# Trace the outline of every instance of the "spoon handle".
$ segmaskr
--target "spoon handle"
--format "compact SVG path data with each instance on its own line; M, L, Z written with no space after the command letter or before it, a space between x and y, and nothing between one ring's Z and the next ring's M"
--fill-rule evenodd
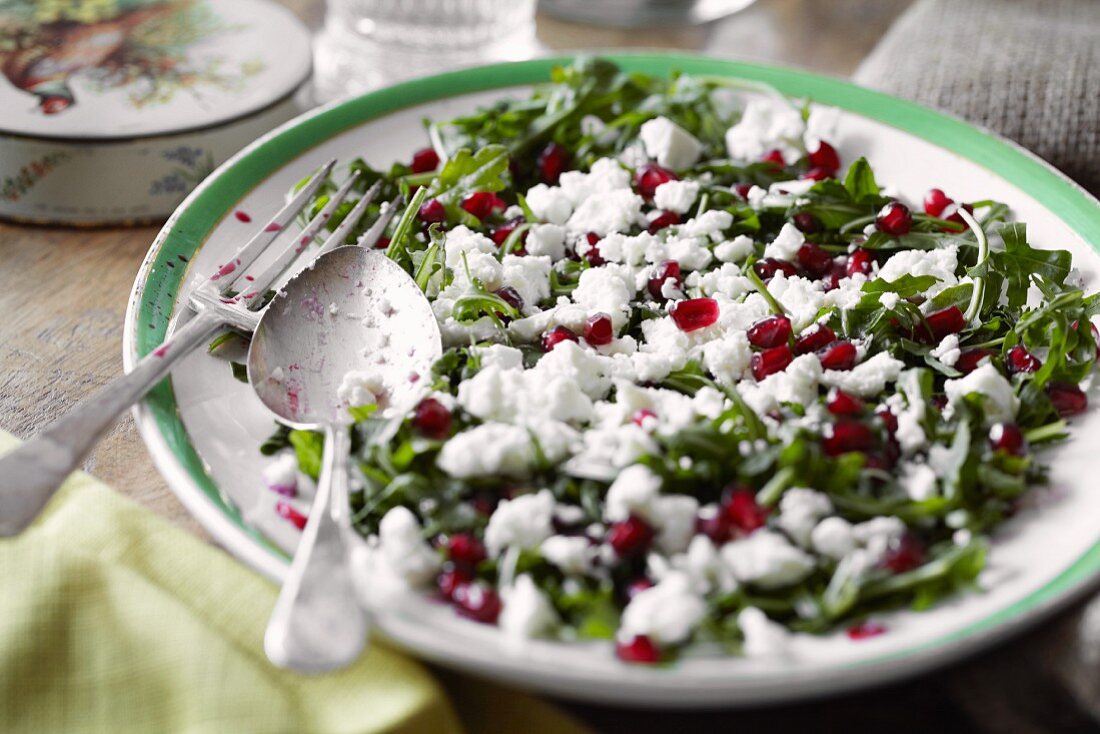
M31 523L68 475L75 471L92 447L116 421L121 413L138 401L167 375L178 359L192 351L223 326L224 321L216 312L204 310L174 332L170 338L136 364L132 370L103 387L59 418L38 435L0 459L0 537L18 534Z
M349 665L358 657L366 642L366 617L357 600L346 560L342 531L334 516L342 516L347 510L338 506L348 500L348 456L350 452L350 436L346 425L326 427L322 468L309 517L266 630L264 645L267 656L275 665L308 673L322 673Z

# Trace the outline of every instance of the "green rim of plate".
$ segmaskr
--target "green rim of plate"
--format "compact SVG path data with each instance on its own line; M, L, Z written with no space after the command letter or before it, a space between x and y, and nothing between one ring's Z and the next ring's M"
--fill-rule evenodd
M325 108L287 126L217 172L170 222L151 261L133 328L137 355L145 356L164 340L186 269L178 266L180 256L190 258L239 200L271 174L322 141L365 122L411 106L464 94L546 82L553 67L572 61L569 55L455 71L399 84ZM864 116L944 147L1011 182L1025 182L1028 193L1063 221L1094 249L1100 250L1100 203L1062 174L1023 149L967 123L910 102L835 79L802 71L680 54L603 54L628 71L666 76L673 71L738 78L770 85L789 97L808 98ZM1100 540L1074 563L1044 586L1015 603L965 627L902 651L852 663L844 667L866 666L936 649L964 637L986 633L1031 611L1046 608L1080 590L1100 572ZM150 393L145 405L174 457L211 503L245 534L283 560L287 555L246 523L213 482L187 436L169 380Z

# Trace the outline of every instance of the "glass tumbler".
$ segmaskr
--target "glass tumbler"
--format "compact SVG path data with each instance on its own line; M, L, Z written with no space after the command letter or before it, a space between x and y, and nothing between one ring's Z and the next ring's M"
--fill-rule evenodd
M491 61L529 58L537 52L534 19L536 0L328 0L325 26L316 43L317 95L322 101L415 77Z

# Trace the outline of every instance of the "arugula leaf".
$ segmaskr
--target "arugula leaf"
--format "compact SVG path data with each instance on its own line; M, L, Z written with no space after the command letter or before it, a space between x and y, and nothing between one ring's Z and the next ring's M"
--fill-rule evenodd
M865 158L861 157L850 166L844 181L845 188L855 202L861 202L879 196L880 190L874 178L872 169Z
M1071 253L1064 250L1047 250L1032 248L1027 242L1025 224L1016 223L1003 225L999 232L1005 246L1004 250L991 252L986 261L967 271L971 277L998 276L1007 281L1006 299L1009 307L1019 308L1025 305L1032 274L1039 274L1056 285L1061 286L1070 272L1072 261Z
M292 430L287 438L295 450L300 471L315 480L319 477L323 450L324 440L323 434L318 432L299 430Z

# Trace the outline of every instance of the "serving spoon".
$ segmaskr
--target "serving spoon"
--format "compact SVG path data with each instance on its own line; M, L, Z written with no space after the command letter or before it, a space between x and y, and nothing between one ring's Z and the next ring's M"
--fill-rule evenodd
M351 418L346 390L340 387L349 373L369 373L372 377L379 411L409 410L429 380L431 366L441 353L440 331L428 300L412 278L382 252L346 245L321 256L276 294L255 331L248 354L248 380L265 406L291 428L324 432L322 465L309 516L265 633L265 653L278 666L316 674L346 666L356 659L366 643L366 616L357 599L346 556L344 532L350 532L349 459L351 448Z

